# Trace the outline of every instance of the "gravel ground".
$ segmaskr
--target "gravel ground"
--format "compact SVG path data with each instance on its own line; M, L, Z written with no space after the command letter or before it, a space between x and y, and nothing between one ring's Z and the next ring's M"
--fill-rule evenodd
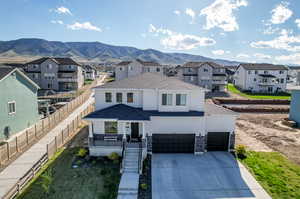
M237 133L236 143L246 145L250 150L259 151L276 151L280 152L295 162L300 165L300 129L295 129L282 125L281 121L289 115L285 114L241 114L237 122L236 135Z

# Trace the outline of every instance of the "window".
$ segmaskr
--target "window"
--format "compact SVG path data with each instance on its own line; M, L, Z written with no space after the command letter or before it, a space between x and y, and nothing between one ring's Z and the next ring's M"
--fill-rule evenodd
M279 74L283 74L285 72L281 70L280 69Z
M188 72L192 72L192 69L190 68L188 68Z
M133 93L127 93L127 103L133 103Z
M170 94L162 94L162 105L167 106L171 106L172 104L172 96L174 95Z
M258 74L258 72L259 71L255 70L255 74Z
M122 103L122 93L116 93L116 102L118 103Z
M264 71L264 74L268 74L268 71Z
M186 105L186 101L187 95L185 94L176 94L176 105L179 106L185 106Z
M254 82L256 82L256 78L254 78Z
M51 83L47 83L49 84L47 85L49 89L52 88L52 84Z
M74 67L71 65L70 64L69 69L72 69Z
M282 84L283 83L285 82L283 78L280 80Z
M117 122L106 122L108 121L104 122L105 132L105 134L117 134Z
M248 71L248 74L251 74L251 71Z
M203 69L204 72L208 72L208 69L206 68Z
M15 113L16 111L16 103L14 102L8 102L8 113L11 114Z
M147 68L147 72L150 72L150 68Z
M160 72L160 68L156 68L156 71L159 72Z
M112 102L112 94L110 93L105 93L105 102L108 103Z
M131 66L129 66L129 70L133 70L133 67Z
M47 68L48 66L48 69L52 69L52 64L48 64Z
M120 67L119 70L122 71L123 69L123 67Z

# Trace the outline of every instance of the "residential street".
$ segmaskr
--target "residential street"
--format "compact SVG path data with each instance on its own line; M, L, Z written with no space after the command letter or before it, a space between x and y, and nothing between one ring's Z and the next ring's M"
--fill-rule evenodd
M206 199L221 198L244 199L248 198L267 199L271 199L271 198L242 164L237 162L229 152L209 152L202 155L196 156L192 154L153 154L152 161L152 198L155 199Z

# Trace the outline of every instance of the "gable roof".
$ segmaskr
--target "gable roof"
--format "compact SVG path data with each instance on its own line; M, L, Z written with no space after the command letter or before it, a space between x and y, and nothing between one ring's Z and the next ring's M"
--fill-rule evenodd
M22 76L29 82L37 88L39 89L40 87L33 81L17 68L15 68L8 66L0 66L0 81L1 81L7 77L11 74L16 71L17 72Z
M144 73L139 75L125 79L108 83L94 88L101 88L105 89L109 88L132 89L160 89L179 90L196 90L200 89L205 90L204 88L188 83L173 77L169 77L162 75L154 73Z
M138 59L134 60L137 62L138 62L144 66L162 66L162 65L156 62L150 61L145 61ZM119 66L126 66L133 62L134 61L123 61L117 64Z
M240 64L239 67L242 67L247 70L288 70L288 68L286 66L282 65L276 65L263 63L261 64L253 63L255 64L249 63L245 63L247 64Z
M200 67L205 64L207 64L212 67L215 68L224 68L224 66L218 64L213 62L189 62L185 63L182 67L196 67L196 68Z
M40 64L44 62L48 59L50 59L60 65L76 65L80 66L80 64L79 64L72 59L67 57L63 58L55 57L45 57L35 60L32 61L27 63L28 64Z
M235 112L226 108L222 107L222 106L211 103L207 103L207 101L204 106L204 109L205 115L209 116L212 115L233 115L237 116L239 114Z

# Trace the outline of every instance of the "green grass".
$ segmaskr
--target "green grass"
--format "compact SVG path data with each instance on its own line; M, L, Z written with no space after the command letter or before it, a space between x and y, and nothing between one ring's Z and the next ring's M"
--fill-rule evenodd
M84 85L88 85L92 83L94 81L92 80L84 80Z
M291 98L290 94L286 93L282 93L275 95L277 94L259 94L245 93L239 90L232 84L228 84L227 87L229 89L227 90L231 92L247 98L254 99L277 99L286 100L290 100Z
M67 199L93 199L97 198L102 199L111 199L116 198L118 186L120 178L119 170L119 166L109 161L94 161L93 166L85 168L84 167L72 168L72 162L74 159L75 155L78 151L78 148L74 148L70 149L66 149L45 169L43 171L42 175L33 180L31 184L26 188L24 192L19 195L17 199L58 199L62 198ZM43 175L48 172L51 172L52 179L51 181L49 194L46 194L43 188L42 189Z
M263 187L271 196L274 199L300 199L300 166L293 163L286 158L278 152L251 152L247 152L247 158L240 160L246 166L259 182Z

